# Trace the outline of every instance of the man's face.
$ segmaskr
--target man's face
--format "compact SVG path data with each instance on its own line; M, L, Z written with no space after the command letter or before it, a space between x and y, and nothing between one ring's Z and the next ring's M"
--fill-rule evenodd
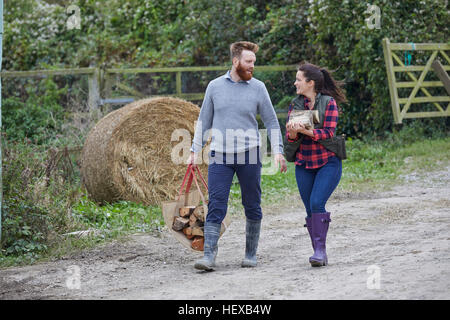
M243 50L240 58L237 62L236 71L240 78L243 80L247 81L251 79L253 75L254 65L256 60L256 56L255 55L252 51L247 50Z

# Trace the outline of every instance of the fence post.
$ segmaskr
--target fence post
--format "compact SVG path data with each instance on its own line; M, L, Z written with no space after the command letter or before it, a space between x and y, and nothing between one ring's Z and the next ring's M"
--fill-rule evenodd
M113 75L109 73L105 70L103 80L103 93L102 98L105 99L110 99L112 94L112 89L113 85L115 82L115 75Z
M181 73L179 70L176 74L176 92L178 96L181 96L182 92L181 74Z
M88 87L89 91L88 102L88 106L90 110L97 109L100 99L100 85L99 87L100 80L100 73L99 68L95 68L94 72L88 76Z
M388 38L384 38L382 41L384 55L387 73L388 82L391 101L392 111L393 109L394 122L397 124L402 124L402 119L400 113L400 107L398 101L398 94L395 85L395 74L393 70L393 63L390 45L390 42Z

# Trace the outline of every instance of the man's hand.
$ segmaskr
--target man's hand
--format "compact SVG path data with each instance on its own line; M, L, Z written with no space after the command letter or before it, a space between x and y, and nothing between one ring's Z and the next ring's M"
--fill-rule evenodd
M189 156L187 164L189 165L193 165L192 166L194 170L197 166L197 162L196 159L197 155L193 152L191 152L190 156Z
M278 163L280 166L280 172L282 172L282 173L287 171L287 167L286 162L284 156L280 153L276 154L275 155L275 164L278 168Z

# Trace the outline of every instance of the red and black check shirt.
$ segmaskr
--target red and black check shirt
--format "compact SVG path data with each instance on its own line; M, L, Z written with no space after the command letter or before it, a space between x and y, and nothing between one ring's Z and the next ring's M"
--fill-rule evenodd
M322 129L313 129L314 137L312 137L305 135L299 149L296 153L295 165L301 165L305 164L306 168L311 169L318 168L326 164L329 158L336 154L328 150L320 144L317 140L330 138L334 136L339 114L338 111L337 105L334 99L332 98L326 107L325 113L325 117ZM304 106L305 110L311 110L309 106L310 100L304 96ZM286 133L286 138L291 142L298 140L300 136L300 132L295 139L290 139L287 131ZM289 107L287 121L289 121L289 117L293 108L293 103Z

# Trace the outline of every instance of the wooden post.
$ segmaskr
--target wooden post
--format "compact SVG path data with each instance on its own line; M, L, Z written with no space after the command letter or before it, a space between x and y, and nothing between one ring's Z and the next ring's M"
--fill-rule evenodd
M179 70L176 74L176 92L178 96L181 96L182 92L182 91L181 87L182 89L181 77L181 73Z
M391 103L394 117L394 122L399 124L403 121L400 117L400 106L399 106L397 90L395 86L395 74L393 70L393 62L391 53L390 42L388 38L384 38L382 42L385 61L388 79L389 89L391 99Z
M88 104L90 110L92 110L97 109L99 104L100 98L100 72L98 68L95 68L94 72L88 76L88 85L89 89Z
M107 99L111 98L112 92L112 87L115 82L115 75L113 75L105 71L104 74L103 82L104 86L103 89L103 93L102 97L105 99Z
M438 77L442 82L446 91L450 96L450 78L446 71L444 69L441 63L437 60L436 60L432 63L432 67L433 69L436 73Z

